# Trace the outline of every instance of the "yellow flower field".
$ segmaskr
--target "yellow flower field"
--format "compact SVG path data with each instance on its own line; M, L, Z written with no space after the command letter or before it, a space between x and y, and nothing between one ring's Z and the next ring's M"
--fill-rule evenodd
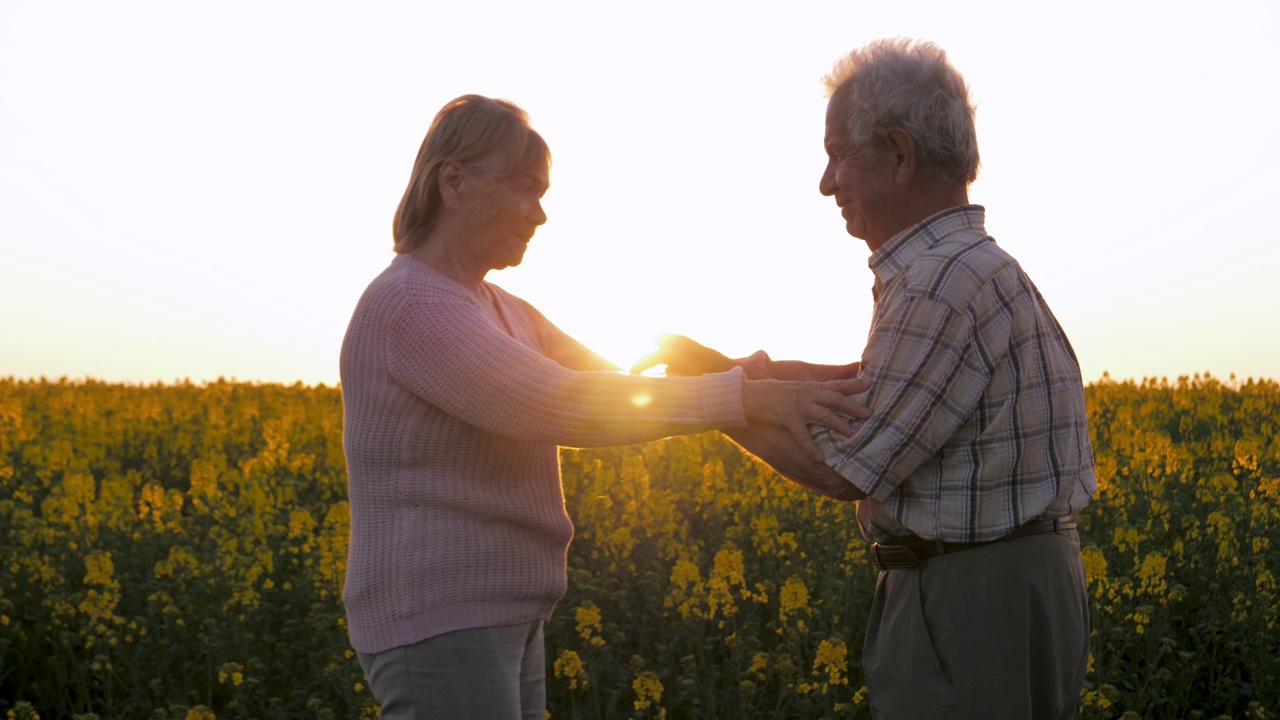
M6 718L83 719L374 718L378 710L346 641L341 602L348 518L341 440L341 398L337 388L227 382L141 386L83 382L0 380L0 711ZM578 529L570 554L570 588L547 629L550 718L869 718L859 655L875 577L850 506L826 500L789 485L713 433L629 447L561 453L567 504ZM1143 383L1100 381L1087 389L1101 491L1081 517L1095 629L1093 658L1082 700L1082 718L1263 718L1280 716L1280 637L1276 584L1280 570L1280 386L1274 381L1227 382L1200 376Z

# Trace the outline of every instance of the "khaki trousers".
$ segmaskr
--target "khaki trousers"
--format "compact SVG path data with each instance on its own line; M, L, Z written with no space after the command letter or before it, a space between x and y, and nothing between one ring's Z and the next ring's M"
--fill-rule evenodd
M1090 632L1087 591L1078 537L1074 529L1033 535L931 558L914 568L887 570L879 574L864 647L863 660L872 715L876 720L1066 720L1074 716L1087 667Z

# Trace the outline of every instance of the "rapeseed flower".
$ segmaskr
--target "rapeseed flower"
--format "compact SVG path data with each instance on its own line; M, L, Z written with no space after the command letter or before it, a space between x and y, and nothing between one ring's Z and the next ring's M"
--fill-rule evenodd
M553 666L554 676L568 680L570 689L588 688L588 678L583 661L575 651L566 649L561 651Z
M680 559L675 564L669 579L672 587L664 599L664 608L675 608L682 618L695 617L703 617L705 613L701 609L702 595L704 587L701 575L697 565L686 559Z
M647 670L640 673L633 681L632 686L636 696L634 703L634 710L645 710L661 701L664 688L656 673ZM665 710L660 713L659 717L665 717Z
M812 612L809 607L809 594L808 589L804 582L798 578L790 577L779 590L780 608L780 619L785 625L789 617L801 613L808 615ZM805 621L799 620L799 627L803 629Z
M587 601L577 608L575 613L576 629L583 640L595 647L602 647L606 641L600 635L602 629L601 625L602 615L600 610L593 602Z
M226 662L219 669L218 676L218 680L220 684L238 687L244 682L244 668L241 664L234 662Z

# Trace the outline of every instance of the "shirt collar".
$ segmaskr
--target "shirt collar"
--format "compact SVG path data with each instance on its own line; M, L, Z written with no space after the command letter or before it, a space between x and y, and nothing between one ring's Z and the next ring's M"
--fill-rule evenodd
M870 255L868 265L876 277L875 290L887 284L918 257L953 232L968 229L984 232L985 209L982 205L970 204L945 209L896 234Z

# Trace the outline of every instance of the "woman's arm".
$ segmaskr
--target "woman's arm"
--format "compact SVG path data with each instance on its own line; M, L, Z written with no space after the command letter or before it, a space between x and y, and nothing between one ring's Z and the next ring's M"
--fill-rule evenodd
M599 370L620 371L620 367L596 353L539 315L542 322L539 333L539 341L547 357L567 368L582 371Z
M745 384L740 370L697 378L654 378L607 371L574 371L511 338L486 319L476 304L460 294L444 291L403 299L387 327L386 363L395 382L435 407L463 421L495 433L530 442L583 447L634 443L667 436L742 425L751 420L787 427L794 436L809 424L828 426L846 436L853 432L833 411L858 415L864 408L847 397L848 390L838 385L770 382Z

